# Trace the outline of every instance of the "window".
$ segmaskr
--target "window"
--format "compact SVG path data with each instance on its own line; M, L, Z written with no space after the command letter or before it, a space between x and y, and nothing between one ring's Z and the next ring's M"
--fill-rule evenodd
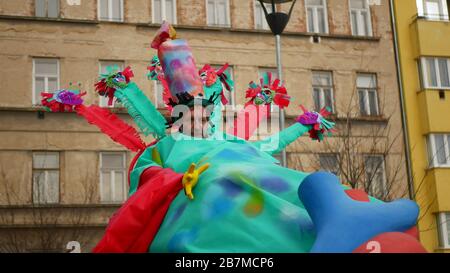
M450 167L450 134L430 134L427 139L428 153L429 163L430 167Z
M437 215L437 217L438 229L437 227L439 238L440 246L444 248L450 248L450 213L448 212L442 212Z
M102 74L108 73L107 72L107 67L113 67L117 66L120 71L122 71L124 68L124 62L122 61L100 61L100 69L99 73ZM115 98L114 99L113 104L110 106L108 106L108 98L104 96L99 96L99 106L104 107L112 107L110 108L117 107L121 107L120 103L117 102Z
M126 186L127 182L126 177L126 154L121 152L114 153L110 153L102 152L100 155L100 188L101 202L106 203L119 203L123 202L126 198Z
M163 96L163 88L162 84L158 81L155 81L154 83L155 99L156 103L155 104L158 109L164 109L166 108L166 104L164 103Z
M333 85L332 72L319 72L315 71L317 72L313 72L313 96L315 108L316 111L319 111L327 106L334 113L334 104Z
M33 154L32 170L33 184L33 204L55 204L59 202L59 177L60 173L59 160L59 152L37 152Z
M278 163L276 163L277 165L281 165L282 157L282 153L280 153L272 155L277 161L278 159ZM287 160L287 155L286 157L286 162ZM287 162L286 163L287 165Z
M211 26L223 26L228 27L230 26L229 11L229 4L228 0L206 0L207 2L207 24Z
M278 72L276 68L260 68L258 72L258 76L259 76L257 83L259 84L259 78L261 78L268 72L272 73L272 81L278 78ZM271 106L271 112L278 112L280 111L279 106L272 103Z
M338 155L336 154L320 154L319 157L320 168L323 170L330 172L338 176L339 174L339 166Z
M446 0L416 0L417 7L419 16L425 17L429 19L436 20L449 20L449 8Z
M370 8L367 0L350 0L350 14L351 22L352 34L356 36L372 36L372 28L371 21Z
M122 22L123 20L123 0L98 0L99 21L100 20L107 21L111 21Z
M264 11L262 7L260 2L258 0L254 0L255 5L254 6L254 10L255 14L254 15L255 25L255 29L269 30L270 28L267 22ZM272 7L271 4L264 3L264 5L269 13L273 12L272 11Z
M365 168L366 188L368 186L369 194L377 198L382 199L386 197L387 191L386 185L385 166L384 157L379 155L370 155L365 157Z
M450 58L442 58L426 57L422 57L421 60L421 76L424 89L425 88L450 89Z
M59 59L48 59L38 58L33 60L33 90L32 105L41 105L41 92L56 92L59 88Z
M360 112L362 116L375 116L379 115L378 103L377 86L377 80L375 74L359 74L357 77L357 87L359 98Z
M327 8L327 4L326 0L306 0L305 3L306 3L307 19L308 32L317 33L328 33L328 29Z
M37 17L58 18L59 16L60 9L59 4L59 0L35 0L35 16Z
M176 24L176 0L152 0L152 9L153 23L161 23L164 21L166 21L172 24Z
M233 109L235 106L235 97L236 91L234 90L230 92L224 88L224 92L226 99L227 97L228 102L227 106L231 106ZM234 78L233 69L231 66L226 70L233 81L234 81Z

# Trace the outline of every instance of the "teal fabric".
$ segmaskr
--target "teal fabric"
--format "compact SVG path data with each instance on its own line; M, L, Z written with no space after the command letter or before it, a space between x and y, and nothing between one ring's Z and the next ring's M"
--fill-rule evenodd
M202 174L194 191L195 200L190 201L182 190L172 203L162 224L149 249L150 252L236 252L240 253L257 252L308 252L314 242L315 236L313 225L297 194L298 187L308 174L278 166L277 160L270 155L273 151L269 152L260 150L262 143L253 143L219 132L206 139L195 139L178 133L166 136L155 145L147 149L138 160L136 166L132 172L132 180L137 179L145 168L157 164L151 160L152 149L158 149L164 168L170 168L179 173L184 173L192 162L198 165L209 163L211 167ZM279 134L281 149L309 130L309 127L296 124ZM132 186L137 183L132 181ZM135 192L135 188L130 193Z
M260 141L253 143L259 150L264 151L270 155L274 155L279 153L283 150L289 145L305 133L309 131L311 128L310 126L306 126L299 123L295 123L295 124L291 126L272 136Z
M145 95L134 82L130 82L125 88L121 89L117 89L115 93L115 97L126 107L129 114L133 119L137 126L141 129L143 133L147 136L151 134L156 138L161 138L165 136L166 120L153 104Z
M308 174L282 167L276 164L277 160L264 151L258 149L266 140L259 143L250 143L238 138L218 133L207 139L196 139L177 133L163 138L155 145L147 149L138 160L132 174L132 180L138 178L143 169L157 164L151 160L152 149L158 149L164 168L170 168L179 173L184 173L192 162L200 165L208 163L212 166L201 175L197 186L194 190L195 200L189 201L181 190L172 203L162 224L150 247L148 252L159 253L169 252L214 253L265 253L269 252L292 253L302 253L309 252L315 240L314 227L308 214L298 197L297 192L299 186ZM287 145L293 141L295 135L301 135L309 130L310 127L294 125L279 134L281 146ZM371 202L381 202L371 197Z

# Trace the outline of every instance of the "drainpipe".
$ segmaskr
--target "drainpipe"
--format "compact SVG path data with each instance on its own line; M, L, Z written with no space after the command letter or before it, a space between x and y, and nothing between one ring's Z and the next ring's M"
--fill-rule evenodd
M393 38L395 53L395 58L397 70L397 76L400 96L399 96L401 104L400 105L402 121L403 132L405 147L406 164L407 169L408 183L408 187L410 199L415 199L414 191L413 178L411 163L411 154L409 148L409 134L406 113L405 111L406 107L404 98L402 78L402 70L401 70L399 53L398 40L396 24L396 19L394 7L393 0L390 0L390 4L391 22L393 33Z

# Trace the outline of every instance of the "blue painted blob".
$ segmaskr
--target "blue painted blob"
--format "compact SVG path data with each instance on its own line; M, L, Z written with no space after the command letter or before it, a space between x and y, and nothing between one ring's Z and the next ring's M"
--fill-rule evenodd
M198 235L198 228L194 228L190 230L182 230L178 232L169 240L168 245L168 251L172 253L179 253L186 252L186 246L193 242L194 242Z
M298 192L299 197L307 210L312 220L317 231L317 236L310 252L323 253L349 253L365 242L379 234L387 232L402 232L409 229L416 224L417 218L419 214L419 208L417 204L410 200L403 199L387 203L374 203L362 202L351 199L347 194L336 176L330 173L322 172L317 172L306 177L303 182L299 187ZM339 234L338 240L335 234Z
M178 207L172 217L169 223L169 225L171 225L175 223L181 216L186 208L188 204L187 202Z
M263 189L273 193L280 193L285 192L290 190L290 187L288 183L281 178L277 177L273 176L275 177L263 177L261 180L260 185Z
M234 161L238 161L243 160L245 161L247 157L249 156L242 153L234 151L230 149L224 149L215 156L216 157L222 159L230 160Z
M241 185L238 184L233 181L232 179L224 177L225 178L221 178L217 183L221 186L223 190L225 195L231 198L233 198L237 196L244 191L244 190Z
M211 220L219 218L225 215L230 212L233 208L234 206L233 201L223 196L217 196L212 202L210 206L205 205L203 211L203 216L205 220Z
M259 152L257 151L255 147L251 146L246 146L244 150L248 155L255 156L259 156Z

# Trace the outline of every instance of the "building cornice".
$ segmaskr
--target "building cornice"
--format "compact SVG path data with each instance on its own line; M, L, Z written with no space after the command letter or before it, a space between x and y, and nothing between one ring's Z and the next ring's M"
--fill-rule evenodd
M389 122L388 118L382 116L355 116L351 117L335 115L331 115L328 119L334 122L343 123L348 121L352 122L371 123L387 123ZM75 111L73 112L55 113L47 112L44 107L40 106L28 107L6 107L0 105L0 112L27 112L34 113L52 114L59 115L63 114L76 115ZM128 114L127 110L124 108L105 108L116 114ZM296 119L299 115L286 114L285 118L292 121ZM164 109L158 109L164 117L169 118L169 114L168 110Z
M59 18L45 18L30 16L22 16L0 15L0 21L3 20L28 21L39 23L54 23L75 24L91 26L96 26L100 24L108 24L121 25L134 26L138 28L148 28L156 30L160 27L160 24L127 22L115 22L94 20ZM200 26L176 24L173 26L178 30L205 31L228 33L238 33L250 35L262 35L273 36L273 34L268 30L247 29L228 27ZM321 39L344 40L356 41L377 42L381 41L381 37L361 36L356 36L344 34L323 34L303 32L286 31L281 35L292 37L301 37L310 39L318 36Z

